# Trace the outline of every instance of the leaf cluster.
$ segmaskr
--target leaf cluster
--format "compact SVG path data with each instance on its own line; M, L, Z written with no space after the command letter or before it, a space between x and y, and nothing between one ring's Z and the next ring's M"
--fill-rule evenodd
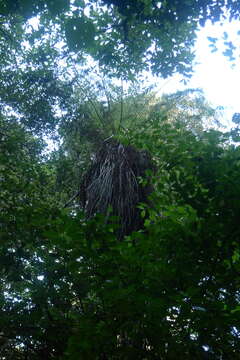
M158 110L145 123L144 131L140 124L132 128L132 145L150 150L156 165L156 174L150 174L155 189L150 204L139 204L139 210L144 220L143 228L130 234L120 243L115 236L117 219L112 218L108 225L101 213L86 221L86 216L75 208L61 210L54 191L55 171L51 164L41 159L39 144L20 127L2 120L1 135L1 308L1 343L0 353L2 358L28 359L123 359L135 357L141 359L203 359L239 359L239 273L240 269L238 217L239 211L239 147L231 144L231 134L223 134L215 130L203 131L197 135L180 122L169 122Z
M202 2L197 2L192 0L176 1L114 0L94 0L76 1L62 0L57 2L50 0L33 1L23 0L14 1L2 0L0 8L0 14L2 21L0 28L0 33L7 42L14 43L11 34L9 38L8 22L13 21L19 25L19 31L25 30L24 24L34 18L38 21L47 32L50 38L54 34L53 28L57 29L58 36L67 46L67 56L78 56L82 61L86 54L91 55L94 60L98 62L105 73L124 78L132 77L143 70L149 70L165 78L177 72L187 77L191 76L192 71L193 49L199 24L203 27L208 19L213 23L226 19L226 12L228 12L231 20L239 17L240 10L239 5L231 1L217 1L210 0ZM232 42L228 41L225 55L232 59L235 46ZM44 37L39 30L32 30L38 42L44 42Z

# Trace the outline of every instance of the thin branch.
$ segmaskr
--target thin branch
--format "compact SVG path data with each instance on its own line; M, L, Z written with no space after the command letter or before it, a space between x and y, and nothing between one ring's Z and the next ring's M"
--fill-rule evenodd
M98 111L96 106L95 105L94 101L89 97L88 100L92 106L96 114L102 125L103 126L105 126L105 124L102 117L101 116Z
M80 191L79 191L76 193L65 203L64 208L68 207L68 205L72 203L73 199L74 201L75 199L80 193Z
M119 130L121 126L122 126L123 118L123 81L121 78L121 95L120 110L120 115Z
M102 117L99 113L95 104L91 97L85 94L84 92L85 91L80 88L80 92L82 92L82 94L86 96L87 99L93 108L99 120L103 127L105 126L105 124Z

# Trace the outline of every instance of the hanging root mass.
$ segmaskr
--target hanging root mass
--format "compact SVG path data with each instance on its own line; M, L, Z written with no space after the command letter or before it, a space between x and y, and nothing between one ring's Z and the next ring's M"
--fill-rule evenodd
M141 202L147 202L148 195L151 193L152 189L150 185L144 186L139 183L139 177L144 178L146 169L154 169L149 154L145 151L138 151L131 146L125 146L112 140L105 143L96 155L92 164L82 180L80 194L80 199L88 219L98 213L104 214L108 221L109 209L111 209L110 215L118 216L119 222L118 238L122 238L134 231L138 230L144 225L137 204Z

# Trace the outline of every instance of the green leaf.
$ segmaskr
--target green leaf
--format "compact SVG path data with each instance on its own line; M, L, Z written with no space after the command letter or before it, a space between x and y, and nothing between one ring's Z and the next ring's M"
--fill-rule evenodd
M68 20L67 21L65 25L65 32L68 45L70 50L75 51L83 50L87 50L91 49L94 45L95 29L95 27L93 23L90 19L85 16L83 16L79 18L72 18Z

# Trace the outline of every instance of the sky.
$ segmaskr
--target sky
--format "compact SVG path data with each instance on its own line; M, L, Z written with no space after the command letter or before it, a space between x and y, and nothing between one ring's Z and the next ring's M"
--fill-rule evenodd
M232 115L236 112L240 112L240 34L237 34L240 29L240 23L235 21L230 23L227 20L223 25L207 23L204 28L199 29L198 38L195 47L195 54L196 56L194 68L194 73L191 79L187 85L183 85L180 81L180 76L174 76L164 81L160 82L159 89L159 93L168 93L189 88L200 88L203 90L207 100L215 107L224 107L223 116L224 123L227 127L231 127L231 121ZM228 37L227 41L231 40L236 47L234 54L237 58L233 63L230 59L223 55L223 51L225 50L223 36L224 31L228 33ZM214 37L219 38L217 43L218 51L211 53L210 43L207 37Z

